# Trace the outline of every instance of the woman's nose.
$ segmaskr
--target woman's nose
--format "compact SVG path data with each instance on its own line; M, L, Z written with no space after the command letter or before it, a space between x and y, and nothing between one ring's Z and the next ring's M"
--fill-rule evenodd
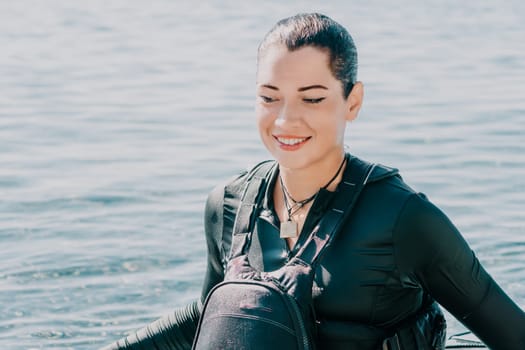
M290 123L296 122L301 119L300 118L300 113L297 107L292 104L294 103L287 102L282 104L282 106L279 111L277 120L278 119L281 123L285 122Z

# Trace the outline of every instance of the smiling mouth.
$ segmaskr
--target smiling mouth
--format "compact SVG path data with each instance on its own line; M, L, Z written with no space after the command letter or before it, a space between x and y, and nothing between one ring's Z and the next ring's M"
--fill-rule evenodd
M280 143L289 146L293 146L301 144L305 142L311 138L312 137L302 137L304 138L296 137L284 137L274 136L274 138Z

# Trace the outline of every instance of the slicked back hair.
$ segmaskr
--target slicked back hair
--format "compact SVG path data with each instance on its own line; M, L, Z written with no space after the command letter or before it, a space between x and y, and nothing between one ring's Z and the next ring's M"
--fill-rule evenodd
M354 41L346 29L336 21L325 15L317 13L302 13L280 20L276 24L265 36L259 46L257 58L259 61L269 47L274 44L282 44L286 46L288 50L293 51L297 50L303 47L310 46L318 48L327 52L329 56L329 67L334 77L342 83L344 98L348 97L357 79L357 70L358 64L357 50Z

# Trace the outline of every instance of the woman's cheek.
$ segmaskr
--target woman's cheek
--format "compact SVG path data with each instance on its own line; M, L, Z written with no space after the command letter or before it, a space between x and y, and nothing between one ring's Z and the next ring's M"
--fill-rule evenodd
M268 126L271 125L274 118L272 117L273 113L273 108L269 108L265 106L257 106L256 109L256 117L258 125L260 129Z
M257 128L259 132L261 139L264 143L266 143L265 139L271 124L270 120L269 115L266 109L264 108L257 107L256 110L256 120Z

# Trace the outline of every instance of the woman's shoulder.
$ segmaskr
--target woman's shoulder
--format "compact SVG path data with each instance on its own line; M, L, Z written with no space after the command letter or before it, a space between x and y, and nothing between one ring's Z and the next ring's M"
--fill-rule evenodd
M366 166L370 167L370 171L366 180L366 190L372 190L372 192L378 191L385 195L394 194L403 196L406 195L410 195L416 193L403 179L398 168L393 167L379 163L373 163L358 157L352 156L352 160L360 166Z
M379 215L384 223L388 222L393 226L405 210L407 203L414 202L414 198L422 200L426 200L425 194L417 191L410 186L403 178L399 170L395 168L381 164L375 163L367 182L360 196L359 206L355 209L361 213L376 213L373 215Z
M209 193L207 203L207 207L221 207L229 202L237 202L240 198L245 190L248 182L256 178L261 179L265 179L268 177L269 173L276 165L275 161L271 160L266 160L258 163L252 167L239 172L214 187Z

